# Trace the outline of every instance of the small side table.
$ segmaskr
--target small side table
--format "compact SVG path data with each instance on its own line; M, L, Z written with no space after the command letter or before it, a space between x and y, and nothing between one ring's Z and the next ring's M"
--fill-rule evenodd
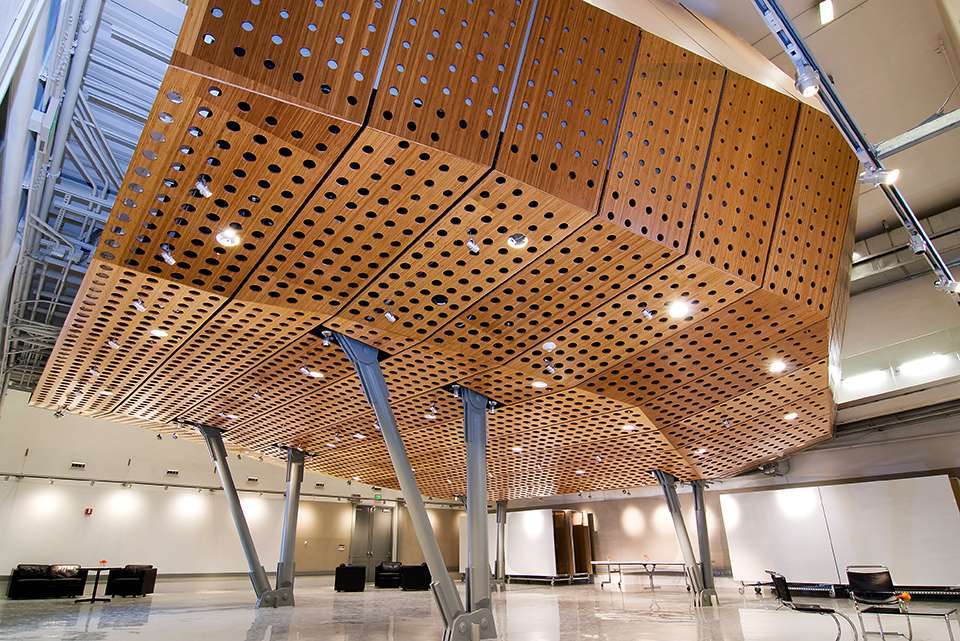
M87 598L80 598L75 600L75 603L109 602L113 599L106 597L97 597L97 591L101 574L104 571L112 570L117 568L99 566L95 567L80 568L85 571L89 572L95 572L95 580L91 597Z

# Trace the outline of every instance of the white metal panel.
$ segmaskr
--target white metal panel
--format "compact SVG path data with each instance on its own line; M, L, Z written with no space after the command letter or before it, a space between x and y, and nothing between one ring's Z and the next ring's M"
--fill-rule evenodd
M495 514L488 514L487 526L488 544L488 555L491 574L495 574L495 568L497 548L497 527ZM465 574L467 558L467 532L466 513L459 515L459 572Z
M512 576L556 576L556 565L552 510L548 509L507 512L506 533L506 574Z
M726 530L732 571L735 579L749 582L770 580L764 571L768 569L780 572L791 582L816 583L839 583L840 579L833 555L818 487L774 490L721 495L721 507Z
M826 486L821 488L823 504L833 541L838 567L842 570L851 564L875 564L888 566L896 584L948 586L960 584L960 514L948 475L943 475L861 483Z

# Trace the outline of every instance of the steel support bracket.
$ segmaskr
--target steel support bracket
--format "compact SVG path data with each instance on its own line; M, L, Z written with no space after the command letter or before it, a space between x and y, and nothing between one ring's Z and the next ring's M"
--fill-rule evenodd
M481 608L472 611L463 613L455 618L452 623L444 630L443 641L471 641L476 638L483 639L496 638L496 633L493 612L488 608Z

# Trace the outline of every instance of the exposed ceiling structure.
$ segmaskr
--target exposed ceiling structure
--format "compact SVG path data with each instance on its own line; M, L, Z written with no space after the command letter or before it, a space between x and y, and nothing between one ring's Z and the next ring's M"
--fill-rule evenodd
M837 354L853 233L857 162L824 113L795 100L791 81L743 45L673 3L650 1L611 7L629 22L579 1L477 2L450 8L438 3L351 2L304 4L282 10L241 0L196 0L192 6L73 308L32 400L41 406L171 431L181 420L221 425L233 447L264 452L289 443L316 453L309 465L324 473L395 487L386 453L349 362L319 331L325 327L379 346L399 425L424 494L446 497L464 492L460 403L443 389L458 382L499 403L491 423L491 494L515 497L646 484L653 467L687 478L724 476L830 437L834 413L828 365Z

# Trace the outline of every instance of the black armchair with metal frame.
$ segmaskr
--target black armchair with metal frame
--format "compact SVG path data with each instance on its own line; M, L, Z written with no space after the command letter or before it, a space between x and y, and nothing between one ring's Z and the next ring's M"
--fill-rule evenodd
M862 633L865 639L868 635L879 635L882 641L888 636L899 636L911 641L913 632L911 617L940 618L944 620L950 641L956 640L950 621L951 616L957 618L957 609L938 609L934 608L908 609L906 601L902 599L892 580L891 574L885 566L873 565L851 565L846 568L850 596L853 600L856 607ZM907 625L907 633L889 632L883 629L881 616L905 616ZM863 618L864 614L877 616L878 630L867 630Z
M787 581L784 576L774 571L766 570L772 579L774 591L781 607L787 608L796 612L817 614L831 617L835 622L837 629L836 641L840 641L842 634L842 626L839 619L844 619L850 627L856 641L860 638L855 625L849 617L835 609L812 603L802 603L794 602Z

